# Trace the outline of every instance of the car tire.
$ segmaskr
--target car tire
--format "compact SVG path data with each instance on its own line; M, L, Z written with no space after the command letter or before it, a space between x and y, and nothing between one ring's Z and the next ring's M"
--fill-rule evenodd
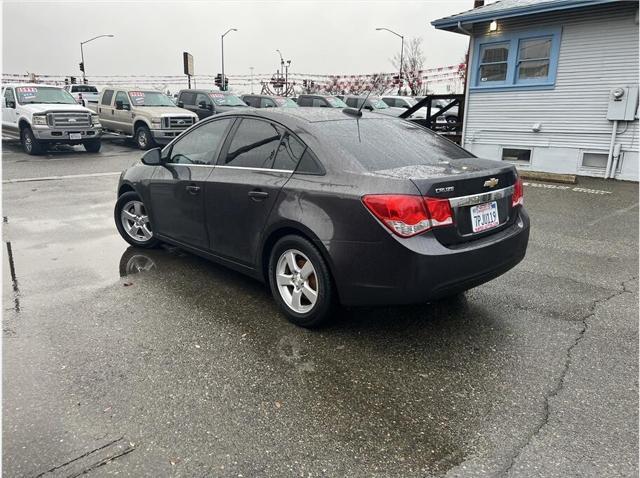
M152 135L149 128L145 125L141 125L136 129L134 137L137 147L142 150L147 150L152 148L156 145Z
M314 328L327 324L332 317L335 307L335 291L330 272L325 260L315 246L307 239L294 235L288 235L277 241L270 253L268 271L269 283L274 299L290 322L301 327Z
M97 153L100 151L101 147L101 141L99 140L90 140L84 142L83 145L86 151L90 153Z
M117 200L114 210L114 217L117 229L125 241L134 246L145 248L155 248L161 243L154 235L149 216L148 211L137 193L131 191L123 194Z
M21 130L21 141L23 148L24 152L30 155L38 155L42 153L45 149L43 144L36 139L30 127L26 127Z

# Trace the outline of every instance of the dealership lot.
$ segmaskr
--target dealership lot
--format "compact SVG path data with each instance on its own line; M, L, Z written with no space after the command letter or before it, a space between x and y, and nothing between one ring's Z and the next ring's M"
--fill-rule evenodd
M27 157L16 142L3 142L4 290L4 464L6 476L67 476L86 471L129 476L511 476L628 476L637 474L638 314L638 184L588 179L568 188L538 183L525 186L525 205L533 221L527 259L503 277L468 292L462 299L410 307L345 310L330 327L315 332L297 328L282 318L263 285L172 247L149 251L131 248L117 235L112 215L118 172L140 158L140 153L120 139L108 139L98 155L64 148L43 157Z

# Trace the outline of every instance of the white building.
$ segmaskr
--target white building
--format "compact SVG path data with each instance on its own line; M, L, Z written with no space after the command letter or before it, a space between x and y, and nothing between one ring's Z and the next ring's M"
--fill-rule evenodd
M478 156L515 162L520 169L603 177L608 163L616 178L638 181L638 152L639 148L638 99L639 67L638 0L503 0L431 22L435 28L470 35L470 44L466 93L466 111L462 145Z

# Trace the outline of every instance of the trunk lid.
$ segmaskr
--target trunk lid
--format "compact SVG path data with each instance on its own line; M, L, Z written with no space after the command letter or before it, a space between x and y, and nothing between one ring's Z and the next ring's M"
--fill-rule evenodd
M512 207L513 188L517 178L516 169L511 165L504 165L494 161L475 158L467 158L458 160L452 160L443 165L442 175L437 176L432 174L422 176L417 171L409 178L415 185L423 196L449 199L455 225L433 230L435 236L442 244L451 245L477 239L500 231L512 224L517 214ZM497 224L486 228L477 217L484 213L497 213Z

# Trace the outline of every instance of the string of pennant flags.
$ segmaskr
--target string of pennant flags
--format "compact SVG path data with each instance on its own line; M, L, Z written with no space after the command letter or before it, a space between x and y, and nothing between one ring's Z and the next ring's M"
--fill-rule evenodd
M414 71L405 71L401 82L398 72L391 73L347 74L325 74L290 72L287 76L288 83L300 85L312 82L321 89L341 89L348 90L355 87L365 87L374 86L381 89L394 87L400 84L413 84L419 85L454 81L463 78L465 69L465 63ZM185 75L91 75L91 83L102 85L148 85L183 86L186 82ZM63 85L68 83L72 77L80 82L78 75L28 74L2 73L2 83L26 83L30 82ZM274 78L283 78L280 73L256 73L252 74L226 75L231 87L245 87L273 82ZM202 74L191 77L203 86L214 84L215 75Z

